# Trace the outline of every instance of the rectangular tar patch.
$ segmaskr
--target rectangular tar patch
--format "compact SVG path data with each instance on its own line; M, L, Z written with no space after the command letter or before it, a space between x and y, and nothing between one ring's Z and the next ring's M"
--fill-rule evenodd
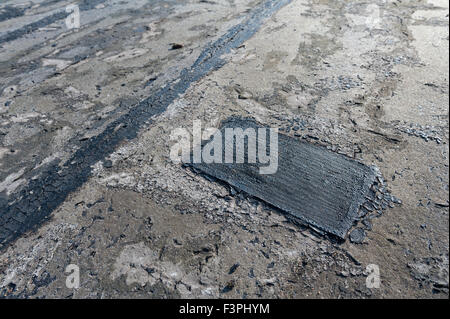
M261 174L261 168L269 165L267 161L270 151L271 140L268 127L264 135L260 129L264 127L250 119L230 118L222 123L219 133L202 143L202 150L212 156L220 146L222 151L222 161L216 156L216 161L209 164L204 161L188 164L196 170L220 180L293 216L305 223L338 236L344 238L357 218L359 209L376 178L376 173L375 169L342 155L330 151L323 147L304 142L282 134L278 134L278 151L277 170L272 174ZM251 150L255 143L252 131L256 134L257 151ZM234 150L231 164L230 155L225 153L231 149ZM231 140L226 138L230 136L230 129L236 133ZM244 148L244 162L242 163L242 150ZM270 163L272 167L276 163ZM215 144L211 143L216 139Z

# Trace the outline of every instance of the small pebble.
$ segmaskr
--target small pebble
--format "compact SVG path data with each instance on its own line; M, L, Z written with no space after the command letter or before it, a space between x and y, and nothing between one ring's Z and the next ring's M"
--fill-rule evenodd
M350 241L353 243L357 244L361 244L364 240L366 236L366 233L364 229L360 228L355 228L350 234Z

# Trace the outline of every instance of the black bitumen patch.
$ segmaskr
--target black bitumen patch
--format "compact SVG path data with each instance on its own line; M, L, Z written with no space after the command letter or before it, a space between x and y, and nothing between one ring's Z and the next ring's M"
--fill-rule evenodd
M36 227L48 217L67 197L70 193L76 190L86 182L91 175L92 165L102 160L114 151L120 142L136 138L140 129L145 126L151 125L153 116L160 114L165 111L170 104L188 89L190 85L225 64L222 55L239 46L256 32L265 20L292 0L266 0L248 13L247 19L230 29L220 38L206 47L192 66L181 71L179 78L169 83L131 109L130 111L108 125L102 133L80 143L79 148L67 162L61 164L56 160L45 168L41 169L37 178L32 178L38 172L32 171L25 176L29 178L29 183L18 192L11 195L7 200L0 201L0 248L3 249L9 243L27 231Z
M374 167L370 167L347 157L328 150L324 147L301 141L283 134L278 134L278 169L275 174L260 175L260 167L269 165L260 163L257 151L256 163L248 163L248 139L244 138L244 148L245 160L243 164L236 164L236 151L234 151L233 163L214 163L210 164L200 163L187 164L195 169L226 183L233 187L265 202L299 219L304 223L313 226L344 239L347 233L359 216L360 207L365 203L373 185L377 180L377 172ZM225 141L225 128L240 128L244 131L250 127L255 133L259 127L263 127L251 119L231 118L222 123L221 129L222 135L222 160L224 160L225 143L233 143L236 149L237 138L232 141ZM266 139L266 153L269 154L269 135ZM203 147L210 142L203 143Z

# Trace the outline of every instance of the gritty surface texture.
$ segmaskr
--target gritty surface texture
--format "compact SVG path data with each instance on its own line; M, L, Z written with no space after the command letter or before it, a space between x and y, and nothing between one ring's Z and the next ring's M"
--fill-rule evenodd
M0 293L2 297L93 298L135 297L140 298L241 298L245 297L290 298L448 298L448 40L448 1L344 1L302 0L284 1L276 10L263 6L271 1L224 0L216 1L80 1L81 29L68 30L64 22L65 8L72 1L30 1L2 1L0 8L0 221L9 228L1 231L0 270ZM170 132L179 127L191 129L193 119L200 119L205 127L217 127L229 116L251 117L264 125L280 127L283 133L301 141L315 144L377 168L387 181L382 185L402 203L358 222L346 241L339 241L297 224L272 207L205 178L170 161ZM67 289L65 269L68 264L79 265L81 273L80 289ZM366 265L379 265L381 280L380 288L366 288ZM25 224L31 214L39 217L33 229L13 238L18 226ZM164 107L152 109L156 98L162 98ZM183 76L183 70L195 69L201 73Z

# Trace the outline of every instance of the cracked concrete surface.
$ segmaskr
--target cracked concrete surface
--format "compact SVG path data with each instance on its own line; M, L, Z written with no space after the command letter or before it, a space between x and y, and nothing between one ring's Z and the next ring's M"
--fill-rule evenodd
M149 118L133 138L119 140L111 151L94 163L82 183L63 198L60 205L28 231L2 246L0 253L0 293L1 297L41 298L448 298L448 163L448 55L448 1L355 1L291 0L270 15L251 37L221 56L224 63L193 82L167 108ZM27 1L4 1L0 6L0 197L0 210L25 202L23 190L37 180L43 179L50 168L62 169L73 155L148 98L170 83L176 83L183 69L190 68L205 49L254 12L265 0L168 1L80 1L81 29L68 31L59 15L70 1ZM386 181L386 188L402 203L356 225L367 233L360 244L339 240L299 224L275 209L173 163L169 158L171 130L180 127L191 129L193 119L201 119L204 127L216 127L229 116L249 116L264 124L281 128L282 133L329 149L378 168ZM67 289L65 267L71 263L80 266L80 289ZM368 264L380 266L381 288L366 288ZM58 192L58 186L45 184L32 192ZM29 33L19 31L30 25L37 26Z

